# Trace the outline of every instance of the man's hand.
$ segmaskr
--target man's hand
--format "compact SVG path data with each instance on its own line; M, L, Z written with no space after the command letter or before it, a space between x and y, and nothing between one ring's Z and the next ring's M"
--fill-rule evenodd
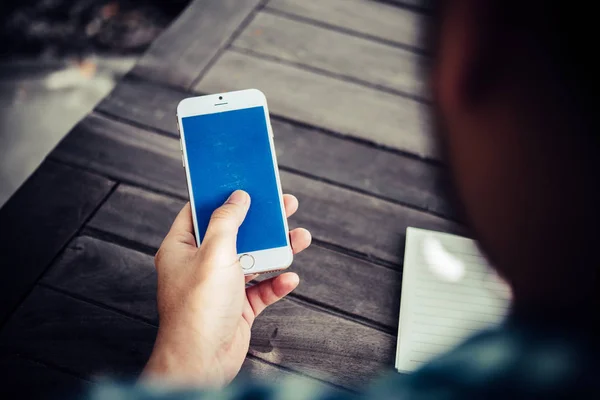
M186 204L177 217L156 255L155 261L158 277L158 308L160 321L158 333L153 352L143 374L145 378L159 379L172 383L199 386L221 386L230 382L239 371L248 351L251 327L255 318L267 307L285 296L297 287L300 278L294 273L285 273L248 288L244 285L256 276L244 277L236 252L236 241L238 229L245 217L250 205L250 197L245 191L235 191L226 203L214 212L200 248L196 247L190 204ZM307 230L299 228L290 232L290 241L295 254L310 246L311 237ZM298 201L294 196L285 195L284 200L287 217L291 216L298 208Z

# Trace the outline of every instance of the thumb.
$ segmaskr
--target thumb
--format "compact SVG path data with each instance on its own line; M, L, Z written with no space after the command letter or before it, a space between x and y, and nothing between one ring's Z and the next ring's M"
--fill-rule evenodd
M201 245L206 251L214 250L220 252L227 252L230 254L236 254L236 242L238 229L244 220L250 205L250 196L245 191L239 190L235 190L224 204L213 212L203 241Z

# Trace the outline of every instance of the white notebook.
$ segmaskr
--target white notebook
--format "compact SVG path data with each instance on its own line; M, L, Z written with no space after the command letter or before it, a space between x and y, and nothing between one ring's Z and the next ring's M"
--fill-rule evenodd
M396 360L396 369L402 372L409 372L418 368L431 359L449 350L480 330L501 322L508 312L511 296L510 289L500 280L478 248L475 241L463 237L416 228L407 228L406 240Z

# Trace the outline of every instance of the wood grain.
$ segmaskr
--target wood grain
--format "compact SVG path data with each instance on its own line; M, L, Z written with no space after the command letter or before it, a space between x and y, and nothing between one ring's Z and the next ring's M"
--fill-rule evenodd
M176 216L186 201L154 193L138 188L125 185L121 185L98 211L88 226L114 234L157 250L170 228Z
M363 144L326 134L321 131L300 126L274 117L271 121L274 132L279 165L317 177L429 211L445 216L455 218L455 214L447 199L449 181L443 168L409 157L384 151ZM102 112L173 135L178 138L175 120L175 109L180 100L193 94L163 87L139 80L125 79L98 107Z
M2 383L0 386L0 398L7 399L17 398L22 399L55 398L59 398L70 397L90 388L91 384L73 375L58 370L44 364L14 355L0 355L0 374Z
M462 228L453 222L419 211L341 188L313 181L300 176L287 173L280 173L284 190L296 194L301 205L300 209L291 221L292 226L304 226L311 230L315 238L355 252L401 265L403 259L406 228L410 226L441 231L458 233L462 232Z
M302 297L326 306L387 327L392 331L397 325L401 277L397 272L314 245L309 250L296 256L291 270L299 273L302 283L294 293ZM183 206L183 201L179 201L128 186L120 186L90 223L91 227L150 247L153 252L159 247L175 216ZM120 261L115 268L120 268ZM140 271L139 276L146 275Z
M96 380L102 376L127 379L136 377L143 367L152 349L157 328L113 312L66 296L49 289L38 287L30 295L0 333L0 352L18 354L55 365L65 370Z
M152 44L141 59L137 63L131 72L135 75L181 87L188 88L209 64L260 2L260 0L194 0L181 14Z
M82 167L93 170L125 182L134 182L160 191L164 191L183 198L187 198L187 191L178 140L156 134L122 123L114 121L96 114L92 113L77 125L73 130L57 147L49 156Z
M411 226L460 233L460 228L450 221L419 211L287 172L280 172L284 190L296 194L302 206L291 222L311 230L315 238L352 251L399 264L402 259L406 226ZM98 116L92 115L79 125L76 131L69 135L54 152L55 156L109 175L115 179L138 183L144 186L185 198L187 194L178 141L174 139L142 130Z
M253 338L250 352L260 358L301 371L310 376L321 378L348 388L359 389L363 388L375 377L381 374L383 370L392 368L395 352L395 339L376 330L336 317L320 313L290 301L281 300L259 317L253 329Z
M395 90L423 98L427 97L423 78L420 73L421 57L413 52L379 43L366 39L349 35L303 22L299 22L261 11L233 44L234 48L247 50L254 53L321 70L340 76Z
M282 366L347 387L356 387L366 382L386 366L391 366L394 353L394 337L368 327L284 299L264 312L253 325L253 337L250 352L257 357ZM122 301L135 289L145 288L139 292L149 294L154 289L155 279L145 271L154 271L152 258L122 247L83 236L74 241L43 281L47 284L125 312L133 312L140 317L151 320L156 318L156 304L153 296L148 295L133 308ZM135 339L123 332L124 343ZM111 287L110 296L102 287ZM80 334L78 340L82 341L86 334ZM84 282L93 279L95 284ZM92 321L87 326L96 324ZM69 335L62 340L70 339Z
M420 47L419 38L419 29L425 17L421 14L380 2L364 0L337 0L315 1L277 0L272 0L267 4L267 9L275 10L310 19L377 38L413 47Z
M297 121L303 122L380 145L412 153L424 158L437 158L437 153L433 141L428 132L429 127L427 106L415 101L353 83L339 80L319 74L269 60L261 59L232 51L226 51L194 89L204 93L229 91L254 87L263 91L269 100L269 108L272 113Z
M265 362L259 358L250 356L246 358L238 375L234 380L234 382L239 381L248 380L254 383L259 382L282 385L289 380L302 380L308 385L315 385L325 389L331 389L331 385L324 382L318 381L296 373Z
M81 226L109 192L114 183L106 179L59 164L47 161L30 177L10 200L0 210L0 263L2 274L0 281L0 325L31 289L38 278L45 270L53 259Z
M178 137L176 116L178 103L185 98L194 96L193 92L188 92L169 87L162 86L156 83L137 78L129 75L123 79L98 105L94 110L130 122L143 125Z
M291 123L280 121L272 121L279 165L331 182L424 210L455 219L457 218L448 196L450 184L446 169L417 159L384 151L366 145L321 133L317 130L301 128Z
M156 305L156 293L157 289L156 272L152 257L135 251L121 251L117 246L84 236L77 238L69 244L65 251L42 279L42 282L52 286L87 298L121 311L131 316L142 317L150 324L157 325L158 317ZM113 274L115 278L110 278L107 274Z
M396 339L382 331L395 329L399 297L400 273L377 263L400 267L407 224L453 231L460 227L412 207L447 215L451 214L443 198L437 167L411 156L384 151L361 141L378 144L429 159L437 156L426 130L428 125L423 104L361 85L229 51L221 52L250 19L260 0L198 0L155 42L130 75L129 86L119 86L100 107L103 112L161 131L161 135L95 114L78 125L50 157L93 172L84 172L50 162L59 173L44 167L40 184L26 184L21 200L0 210L0 254L10 254L9 264L0 256L0 265L17 265L21 279L5 274L0 289L19 300L94 211L117 181L124 182L92 220L89 231L123 244L138 244L155 249L187 194L174 127L174 106L191 88L221 91L241 85L258 86L268 92L274 113L283 118L274 120L284 187L298 195L303 206L291 224L308 226L321 244L297 257L295 267L304 279L293 300L283 300L263 314L254 325L251 355L242 368L253 375L274 381L297 372L355 389L392 363ZM136 377L148 357L156 332L156 277L151 256L97 238L81 237L71 242L50 270L0 332L0 371L10 368L13 382L26 382L28 374L39 374L29 381L42 388L52 380L70 385L71 373L95 381L102 376L129 378ZM367 1L290 2L274 0L254 24L269 33L269 43L248 41L244 35L236 47L331 73L416 95L422 92L422 83L414 79L413 54L405 50L418 48L417 27L419 16L407 10ZM341 59L355 51L366 55L356 66L342 64ZM343 46L327 53L320 41L341 40ZM301 56L301 33L311 39L307 57ZM170 90L141 82L146 78L185 90ZM312 125L359 139L351 140L305 126ZM282 14L291 21L287 31L281 26ZM400 37L392 37L392 22ZM376 57L384 57L386 62L375 63ZM207 69L208 75L194 85ZM360 76L358 68L370 70Z
M71 297L47 287L36 287L32 293L0 333L0 352L5 357L12 357L16 354L50 364L79 376L83 376L94 382L107 378L118 379L136 379L145 364L152 349L157 330L156 326ZM248 358L244 363L241 374L252 379L258 379L273 383L280 381L285 378L297 375L256 359ZM46 376L39 372L40 376L30 376L29 369L14 370L16 383L39 380L42 385L46 382ZM71 381L65 382L64 389L78 389L86 385ZM95 259L86 259L96 267L104 254L95 254ZM51 375L57 388L61 388L59 376ZM96 284L105 285L115 283L108 280L96 280ZM74 281L69 281L64 286L70 288ZM155 295L146 299L151 303ZM96 297L101 291L87 297ZM126 278L134 278L129 273ZM116 280L123 277L115 275ZM124 287L114 286L118 290ZM128 261L135 259L129 256ZM108 260L113 260L109 255Z

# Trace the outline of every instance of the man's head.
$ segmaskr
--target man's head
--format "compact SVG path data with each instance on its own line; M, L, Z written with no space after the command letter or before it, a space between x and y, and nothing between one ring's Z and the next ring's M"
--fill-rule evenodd
M595 231L600 221L600 198L596 170L600 170L600 142L594 117L593 98L597 85L594 46L585 46L595 37L592 14L568 3L536 1L524 2L509 0L447 0L436 3L433 28L431 32L433 60L431 76L441 138L454 179L457 196L461 200L466 218L494 264L513 286L517 307L543 307L547 310L572 306L587 301L597 288L598 257Z

